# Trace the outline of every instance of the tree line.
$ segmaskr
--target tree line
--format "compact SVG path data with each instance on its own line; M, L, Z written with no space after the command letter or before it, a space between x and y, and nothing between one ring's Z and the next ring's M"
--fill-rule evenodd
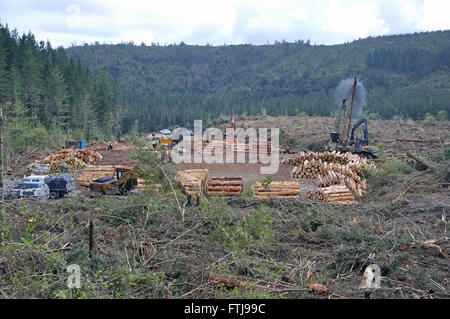
M98 69L106 69L123 90L124 98L127 104L123 124L125 132L136 129L148 131L156 130L167 126L192 125L192 119L212 120L221 116L235 114L257 116L262 114L299 116L303 114L325 116L332 115L340 105L335 96L335 89L341 79L358 76L368 91L368 103L367 112L377 113L386 119L398 115L422 120L427 112L433 114L450 108L450 31L438 31L401 35L373 37L333 46L313 45L309 42L299 41L291 43L283 41L268 45L253 45L249 44L214 46L189 45L185 43L167 45L123 43L115 45L98 44L75 46L66 49L70 56L79 58Z
M28 147L41 147L52 143L62 145L64 138L88 139L110 139L120 137L122 128L123 102L121 90L116 81L112 81L109 74L103 70L93 70L87 64L76 58L69 58L64 48L61 47L54 49L49 42L37 41L32 33L24 34L20 36L16 30L10 31L7 25L0 25L0 104L3 110L4 122L3 143L6 154L13 154L21 151Z

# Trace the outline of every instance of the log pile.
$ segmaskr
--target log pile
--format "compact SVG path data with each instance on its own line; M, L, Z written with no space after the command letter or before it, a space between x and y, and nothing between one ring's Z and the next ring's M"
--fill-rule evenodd
M78 185L88 187L91 182L102 177L111 176L115 176L115 166L113 165L97 166L92 165L94 166L89 166L85 168L82 174L78 177L76 181L77 181Z
M45 157L41 157L40 159L35 161L27 167L32 168L36 164L42 165L49 164L51 171L59 171L61 163L65 162L71 170L81 169L85 167L101 160L102 158L101 154L95 151L87 149L62 149L53 154Z
M357 155L349 152L344 153L340 153L335 151L331 152L328 151L324 152L306 152L302 151L295 154L289 156L284 159L281 163L292 165L298 165L302 163L306 160L321 160L324 162L334 162L342 164L345 164L349 162L359 160L364 161L368 160L361 158Z
M208 182L208 195L223 196L240 196L242 192L243 188L243 182L242 177L238 176L226 176L224 177L212 177Z
M321 160L317 160L313 159L309 160L306 159L305 161L301 163L297 166L291 171L290 176L296 178L313 178L317 176L319 174L323 174L325 171L323 167L323 163Z
M264 185L259 182L255 183L252 187L253 193L256 197L261 199L274 198L300 198L300 190L298 182L292 181L282 181L280 182L272 182L268 185Z
M301 152L286 158L283 163L292 165L296 165L291 173L291 177L300 178L314 178L317 186L322 187L333 185L346 185L355 195L362 196L367 190L367 185L364 179L364 167L375 167L375 165L366 159L362 158L355 154L349 153L323 152Z
M100 151L107 150L108 146L108 145L106 142L102 141L94 141L92 142L88 142L86 146L87 148L91 150Z
M251 154L263 154L270 155L272 151L280 151L273 148L270 141L260 141L257 143L233 143L225 142L222 140L214 140L207 142L203 139L201 145L203 154L208 155L214 156L217 149L221 149L224 156L228 152L236 153ZM182 141L183 149L187 149L189 141ZM192 140L190 143L191 152L194 152L194 143Z
M156 184L152 183L148 184L145 184L145 180L142 178L137 178L137 185L134 190L139 192L148 190L153 189L155 189L157 193L158 192L163 189L161 184Z
M186 192L192 196L198 195L200 191L201 193L206 189L208 178L208 169L191 169L189 170L178 171L175 180Z
M350 190L344 185L334 185L326 187L315 190L309 190L306 194L306 198L338 205L345 204L350 204L355 202L354 196Z

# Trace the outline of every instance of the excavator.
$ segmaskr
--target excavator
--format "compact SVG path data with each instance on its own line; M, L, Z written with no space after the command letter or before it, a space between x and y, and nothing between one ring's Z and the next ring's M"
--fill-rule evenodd
M350 105L346 106L347 99L343 99L336 121L336 130L330 133L329 150L341 152L351 152L365 158L372 159L377 158L377 153L379 150L374 146L369 144L368 121L363 118L359 119L350 129L352 122L353 107L357 84L357 79L355 76L353 83L350 99ZM355 130L362 125L363 137L355 139Z
M137 178L139 177L139 173L131 166L117 166L115 169L115 176L109 176L100 178L90 183L89 187L90 191L103 194L114 195L126 195L130 191L134 189L138 185Z

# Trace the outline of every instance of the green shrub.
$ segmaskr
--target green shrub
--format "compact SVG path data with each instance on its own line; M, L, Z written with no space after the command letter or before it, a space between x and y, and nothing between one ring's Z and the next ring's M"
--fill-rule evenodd
M437 122L436 117L429 113L426 113L424 121L425 126L426 125L433 125Z
M441 163L449 163L450 161L450 148L448 148L441 150L441 151L432 157L432 159L434 162Z
M437 117L436 115L437 120L442 121L446 121L448 118L448 114L447 110L441 110L437 112Z
M253 195L252 186L256 183L253 181L250 182L246 184L248 185L244 186L241 197L246 198L254 198L254 193Z
M372 183L375 187L380 186L392 184L405 181L406 177L404 177L412 172L412 168L403 161L398 159L392 159L378 165L376 171L368 175L371 175Z
M267 176L263 179L261 183L264 188L267 188L270 184L272 181L272 175L269 175Z

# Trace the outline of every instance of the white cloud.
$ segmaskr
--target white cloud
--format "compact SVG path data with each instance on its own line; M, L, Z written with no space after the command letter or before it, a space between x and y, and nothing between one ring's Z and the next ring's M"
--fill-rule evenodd
M424 4L421 8L422 14L422 18L419 24L420 28L430 31L437 30L441 30L450 29L450 1L446 0L424 0Z
M228 44L249 43L260 44L277 40L294 41L300 39L310 39L312 43L323 44L341 43L362 37L399 33L450 29L450 19L446 16L450 9L450 0L318 0L314 1L294 0L275 1L271 0L164 0L139 1L135 0L101 0L97 1L81 0L44 0L37 2L29 0L2 0L0 4L1 23L6 23L22 32L32 31L38 39L49 40L55 45L69 46L73 41L79 44L86 42L115 43L132 41L136 44L156 42L163 44L185 42L191 44Z

